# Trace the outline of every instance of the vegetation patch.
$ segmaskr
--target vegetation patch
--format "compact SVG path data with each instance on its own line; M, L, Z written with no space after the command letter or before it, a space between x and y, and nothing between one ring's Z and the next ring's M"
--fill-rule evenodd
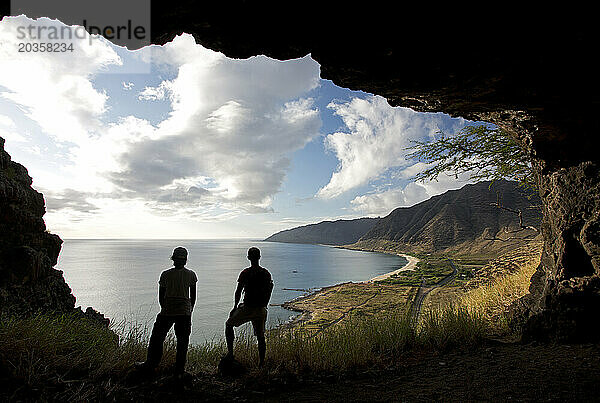
M332 325L347 320L351 317L363 316L368 317L378 313L393 312L407 313L416 293L416 288L396 285L384 285L368 283L347 283L321 289L323 290L284 304L285 308L310 314L303 317L295 326L313 332L319 332Z
M147 379L134 378L133 364L144 359L148 341L147 334L141 330L116 338L113 332L84 318L74 316L45 314L25 319L2 318L0 322L0 397L7 400L53 400L68 401L121 400L125 395L139 400L140 386L161 393L163 386L145 383ZM342 374L356 369L383 368L398 360L406 352L416 350L443 350L460 345L466 347L479 344L485 336L485 324L466 310L457 310L426 319L417 327L404 310L396 310L367 316L352 314L335 326L316 333L303 328L279 328L267 333L267 361L264 369L256 369L258 358L255 338L249 333L243 333L237 337L234 349L236 358L250 371L255 379L279 378L285 374L297 376L308 373ZM223 386L223 381L210 378L216 373L219 360L227 352L223 340L189 346L187 370L207 383L202 388L216 388L209 393L219 393L216 389ZM158 374L168 374L175 361L175 345L173 339L168 339Z
M383 284L389 284L412 287L427 286L431 286L436 284L446 277L451 274L454 270L446 255L415 255L420 259L415 270L404 271L394 275L384 280L377 282Z
M518 329L513 329L508 316L508 309L511 304L528 293L531 278L540 262L542 250L542 239L536 239L481 266L482 261L473 256L460 258L454 257L453 260L458 267L460 272L461 266L470 272L469 278L465 279L458 278L443 287L433 290L427 297L423 305L425 312L442 311L453 305L462 306L474 315L479 316L488 324L488 330L490 335L513 338L518 337Z

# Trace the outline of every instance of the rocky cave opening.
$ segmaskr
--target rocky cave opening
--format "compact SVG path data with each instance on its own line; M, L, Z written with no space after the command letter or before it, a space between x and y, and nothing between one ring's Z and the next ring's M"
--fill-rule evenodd
M582 240L581 228L597 228L600 218L600 183L597 172L598 160L594 139L600 128L600 121L594 117L600 103L594 50L598 34L586 13L522 7L517 10L506 4L484 16L450 5L432 10L428 4L407 6L395 13L385 4L371 4L358 7L343 3L302 2L285 9L279 3L239 1L208 5L188 0L176 3L152 0L151 44L164 44L183 32L192 34L199 44L238 59L261 54L282 60L310 55L321 65L321 77L332 80L336 85L384 96L392 106L406 106L420 112L440 112L495 124L515 136L531 156L537 175L544 211L543 231L545 242L541 275L534 276L526 314L533 333L541 331L551 339L599 340L600 323L596 320L600 298L599 266L600 242L598 232L588 231ZM586 294L586 299L562 298L574 294ZM64 20L68 25L79 22Z

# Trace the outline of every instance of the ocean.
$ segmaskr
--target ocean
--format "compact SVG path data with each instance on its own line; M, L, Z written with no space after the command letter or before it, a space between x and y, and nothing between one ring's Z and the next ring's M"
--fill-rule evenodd
M187 268L195 271L198 277L196 306L194 310L191 343L198 344L207 341L217 341L223 337L224 323L233 306L235 289L239 272L250 264L246 257L249 246L259 247L262 256L260 264L271 272L274 282L274 288L268 312L268 327L272 328L291 319L297 313L281 308L280 304L323 287L350 281L363 281L400 268L407 263L405 258L389 254L349 250L327 246L269 242L246 239L190 240L86 240L68 239L64 242L57 266L61 270L76 299L76 306L92 307L102 313L125 330L130 326L146 326L150 331L155 317L160 310L158 302L158 279L162 270L172 267L170 257L174 246L185 246L189 252Z

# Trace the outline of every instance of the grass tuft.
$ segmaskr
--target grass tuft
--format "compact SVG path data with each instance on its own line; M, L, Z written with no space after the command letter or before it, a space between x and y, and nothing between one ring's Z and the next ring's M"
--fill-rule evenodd
M483 335L481 319L453 308L441 313L427 315L417 327L404 311L397 313L392 312L368 317L357 315L322 332L280 328L270 331L267 336L267 365L269 370L282 369L292 372L319 371L339 372L362 367L385 365L405 352L415 348L437 349L460 344L465 342L476 343ZM145 360L148 337L147 328L129 326L127 333L118 338L113 332L87 319L74 315L39 314L26 319L4 318L0 321L0 362L5 363L13 377L24 380L27 385L39 384L51 379L98 379L127 371L134 362ZM188 372L215 372L219 361L227 350L223 339L190 346L188 354ZM250 332L240 332L236 338L235 351L236 358L248 367L254 367L258 361L256 340ZM170 336L165 343L162 369L172 366L175 360L175 340Z
M467 292L462 298L462 304L474 315L481 316L482 320L490 325L489 332L495 335L508 335L512 333L507 316L508 308L513 302L527 294L532 277L536 270L539 264L539 257L520 264L518 270L498 277L488 284L473 289Z

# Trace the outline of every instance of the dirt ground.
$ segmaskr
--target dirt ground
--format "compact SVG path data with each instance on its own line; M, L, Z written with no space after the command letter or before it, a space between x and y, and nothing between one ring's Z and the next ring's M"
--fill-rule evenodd
M296 388L286 390L263 400L315 402L330 401L509 401L600 401L600 347L596 345L551 345L533 344L527 345L494 343L470 352L457 351L443 354L422 354L414 353L397 363L393 369L367 372L329 383L320 381L309 382Z
M182 383L176 384L166 378L150 383L132 384L130 389L121 389L112 396L106 396L108 400L161 401L317 402L410 402L443 401L461 402L476 401L558 402L573 401L581 402L600 401L600 346L593 344L580 345L516 344L505 344L491 341L471 351L454 350L445 353L423 352L409 352L401 359L385 368L356 371L342 375L336 374L300 374L266 373L256 369L249 369L247 373L235 378L224 378L216 374L195 374Z

